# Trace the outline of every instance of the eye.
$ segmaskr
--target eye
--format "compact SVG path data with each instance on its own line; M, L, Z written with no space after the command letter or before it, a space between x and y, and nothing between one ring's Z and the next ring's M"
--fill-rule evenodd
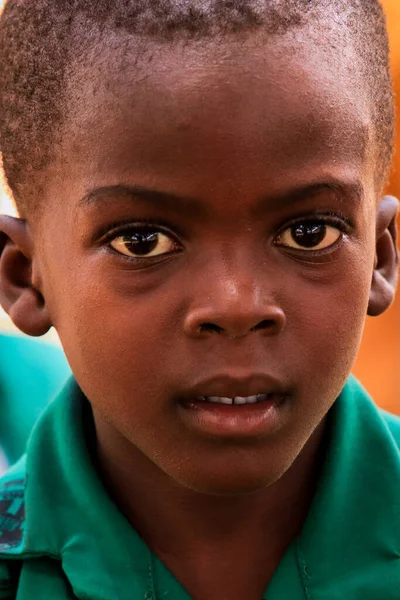
M111 248L123 255L136 258L150 258L170 253L178 249L178 245L172 237L162 232L161 231L133 231L114 238L110 243Z
M321 250L326 249L335 244L342 236L342 231L337 227L325 223L321 221L296 223L282 232L277 239L277 244L281 246L305 251L310 250Z

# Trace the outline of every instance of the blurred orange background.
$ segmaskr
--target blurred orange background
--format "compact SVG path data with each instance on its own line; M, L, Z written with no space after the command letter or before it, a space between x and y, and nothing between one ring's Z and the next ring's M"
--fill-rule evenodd
M366 387L378 404L390 411L400 414L400 289L397 299L393 307L384 315L375 319L368 318L364 336L359 356L354 372ZM392 65L398 117L397 136L397 147L390 185L388 192L400 197L400 54L400 0L381 0L387 14L389 33L391 43Z
M400 415L400 289L399 295L393 307L383 316L376 319L368 319L366 326L364 338L354 372L368 390L379 405ZM397 109L399 117L397 140L397 148L400 149L400 0L381 0L387 13L389 33L391 41L392 63L395 90L397 94ZM388 192L400 197L400 151L396 151L394 165ZM10 204L0 189L0 207L2 211L10 209ZM9 329L11 325L4 315L0 320L0 328ZM55 332L50 332L50 339L56 339ZM5 1L0 0L0 10Z

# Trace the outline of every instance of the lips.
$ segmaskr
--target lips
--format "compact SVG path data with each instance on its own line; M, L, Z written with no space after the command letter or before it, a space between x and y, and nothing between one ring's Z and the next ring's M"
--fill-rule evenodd
M198 435L206 436L212 440L221 439L239 442L245 440L259 440L284 426L290 416L292 404L292 390L277 379L261 374L245 374L240 377L236 375L237 369L235 375L229 374L218 375L204 380L189 388L181 395L179 405L181 409L179 413L183 423Z

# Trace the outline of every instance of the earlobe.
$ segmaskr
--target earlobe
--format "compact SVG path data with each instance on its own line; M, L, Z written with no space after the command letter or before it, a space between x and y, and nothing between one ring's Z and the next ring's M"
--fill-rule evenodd
M45 334L51 326L44 299L40 291L35 288L32 282L33 262L31 237L26 221L21 219L7 216L0 216L0 303L18 328L23 332L32 336L40 336Z
M378 316L387 310L393 301L397 282L398 270L398 253L396 245L397 235L396 219L398 214L399 202L397 199L391 196L385 196L379 204L377 211L377 222L376 255L368 309L368 315L373 316Z

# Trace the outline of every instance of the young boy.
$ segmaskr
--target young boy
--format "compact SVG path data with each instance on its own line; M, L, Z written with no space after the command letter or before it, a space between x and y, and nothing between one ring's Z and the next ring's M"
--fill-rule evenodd
M0 137L6 175L22 218L2 217L3 246L0 264L1 302L21 331L37 336L56 326L75 377L44 414L31 437L26 459L6 475L1 485L0 599L195 600L398 600L400 596L400 422L378 410L350 374L357 353L366 315L381 315L392 303L396 278L395 220L398 201L381 195L391 157L394 123L385 23L378 0L8 0L0 27Z

